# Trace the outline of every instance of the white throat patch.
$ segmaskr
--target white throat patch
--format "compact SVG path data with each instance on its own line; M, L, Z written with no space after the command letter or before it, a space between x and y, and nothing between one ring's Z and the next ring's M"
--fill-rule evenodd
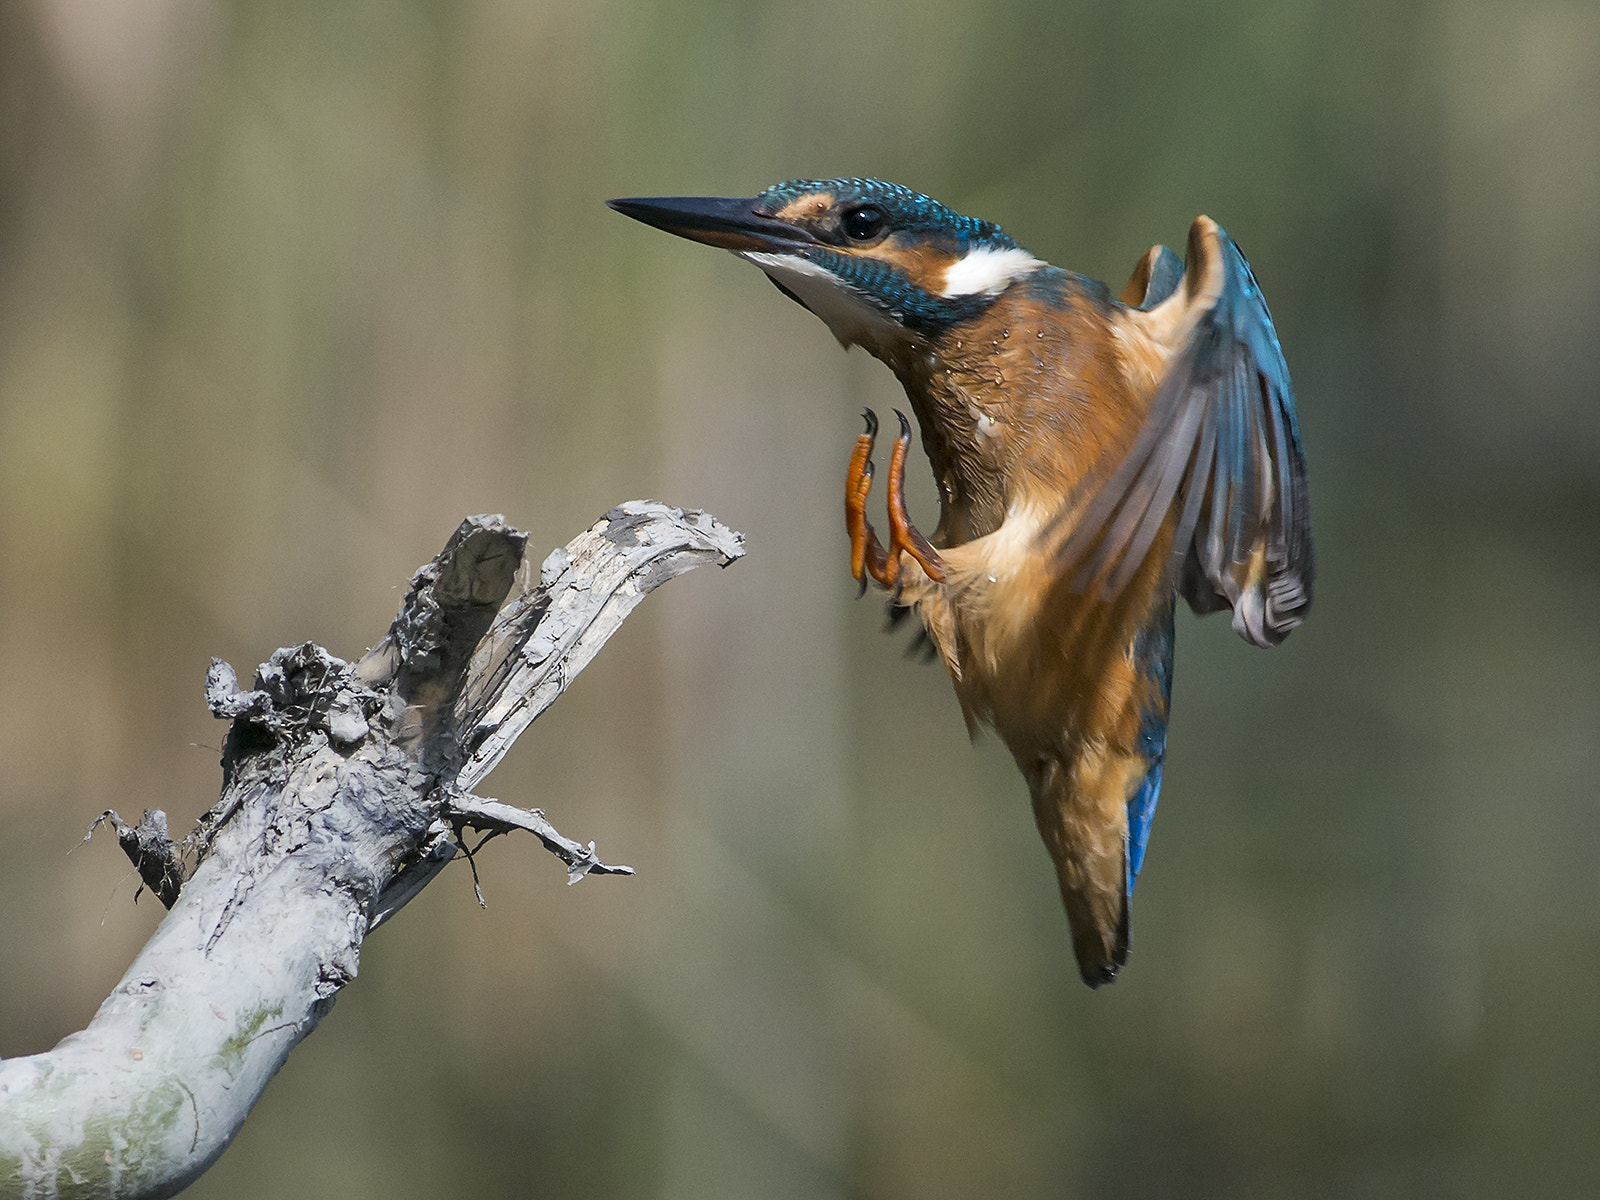
M809 310L822 319L843 346L859 344L871 351L877 348L888 348L907 340L908 333L884 312L829 270L800 256L788 254L739 251L739 256L755 264L799 299Z
M1020 248L997 249L980 245L971 249L947 268L941 295L947 297L979 294L992 297L1000 294L1016 280L1046 265Z

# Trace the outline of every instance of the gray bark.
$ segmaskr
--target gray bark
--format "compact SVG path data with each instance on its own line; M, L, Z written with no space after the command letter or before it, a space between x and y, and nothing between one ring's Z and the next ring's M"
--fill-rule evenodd
M571 883L590 873L629 872L600 862L592 847L564 838L539 813L471 795L472 789L576 676L647 592L697 565L727 565L742 554L741 538L708 515L639 502L621 506L544 562L539 584L502 605L516 580L527 538L497 517L468 518L433 563L420 569L389 634L358 663L347 664L312 644L278 651L244 691L227 663L214 662L205 686L212 713L233 723L224 745L222 797L181 845L171 843L159 811L133 826L104 813L142 877L170 912L86 1029L46 1053L0 1062L0 1197L166 1197L194 1181L227 1147L273 1074L355 976L363 938L423 888L462 845L463 830L531 832L566 862Z

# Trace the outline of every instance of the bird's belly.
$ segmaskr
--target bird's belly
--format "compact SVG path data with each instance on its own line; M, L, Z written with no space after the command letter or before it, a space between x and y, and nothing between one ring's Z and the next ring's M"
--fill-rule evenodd
M992 725L1020 759L1035 751L1072 757L1092 744L1130 751L1137 745L1142 713L1150 704L1153 683L1139 671L1132 648L1139 631L1149 620L1163 584L1157 572L1144 572L1112 600L1095 600L1068 590L1037 546L1035 522L1009 522L994 534L943 553L951 579L920 606L929 632L945 659L967 716Z
M1141 713L1149 690L1137 672L1129 650L1134 637L1126 622L1085 606L1077 614L1040 613L1036 622L1000 649L983 636L987 628L974 629L957 615L961 644L971 652L959 655L962 676L956 687L966 705L996 729L1019 756L1028 748L1065 754L1090 743L1131 750L1137 743Z

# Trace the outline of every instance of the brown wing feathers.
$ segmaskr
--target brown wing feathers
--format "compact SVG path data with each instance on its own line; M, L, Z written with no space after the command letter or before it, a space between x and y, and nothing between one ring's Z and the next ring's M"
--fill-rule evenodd
M1126 587L1171 521L1169 575L1198 613L1231 605L1239 634L1256 645L1274 645L1300 623L1310 602L1313 572L1304 466L1288 373L1267 308L1243 255L1220 228L1201 217L1192 233L1184 287L1148 312L1125 311L1128 330L1152 347L1164 341L1169 363L1132 445L1117 462L1093 471L1044 536L1057 540L1056 566L1073 591L1110 600Z

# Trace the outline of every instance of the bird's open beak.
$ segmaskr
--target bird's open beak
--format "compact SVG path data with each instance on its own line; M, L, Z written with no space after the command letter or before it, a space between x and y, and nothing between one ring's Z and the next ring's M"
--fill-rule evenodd
M606 202L615 210L647 224L691 240L734 251L793 252L796 247L816 244L817 239L807 232L782 220L758 212L756 198L663 197L615 199Z

